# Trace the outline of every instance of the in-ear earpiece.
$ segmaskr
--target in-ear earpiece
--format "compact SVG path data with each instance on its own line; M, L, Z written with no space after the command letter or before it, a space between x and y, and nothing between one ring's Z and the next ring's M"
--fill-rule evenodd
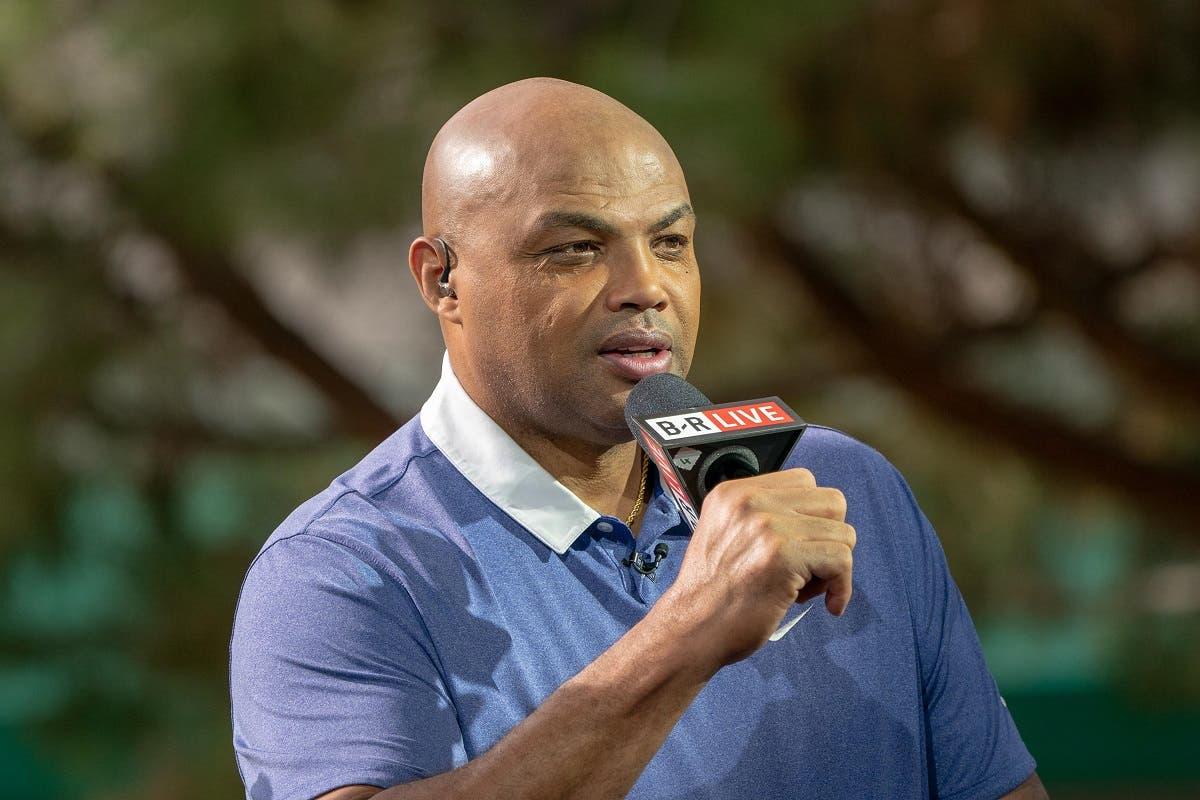
M450 272L453 265L452 260L454 255L447 242L442 237L433 237L432 241L436 242L440 248L440 262L442 266L442 271L438 281L438 286L443 296L455 299L457 299L456 293L450 288L449 283Z

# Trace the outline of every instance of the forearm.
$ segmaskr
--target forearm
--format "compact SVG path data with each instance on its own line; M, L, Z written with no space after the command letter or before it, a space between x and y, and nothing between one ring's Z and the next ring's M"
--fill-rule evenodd
M564 683L534 712L481 757L452 772L426 780L394 787L375 795L375 800L418 800L437 797L508 798L527 800L546 798L623 798L716 668L687 644L696 640L673 628L665 613L648 616L576 676Z

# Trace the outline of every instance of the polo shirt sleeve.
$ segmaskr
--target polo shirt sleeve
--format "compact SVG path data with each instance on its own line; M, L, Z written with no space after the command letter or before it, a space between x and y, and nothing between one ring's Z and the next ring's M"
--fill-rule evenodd
M231 643L230 673L234 744L239 769L249 800L308 800L344 784L366 784L384 788L447 771L466 761L456 714L436 664L433 646L409 594L392 569L367 549L358 553L350 544L308 532L281 539L264 550L252 564L242 586Z
M973 623L961 593L951 575L939 539L900 473L890 463L900 516L896 530L900 559L906 566L908 590L922 682L931 783L939 800L993 799L1001 797L1028 778L1037 765L1022 740L986 664Z

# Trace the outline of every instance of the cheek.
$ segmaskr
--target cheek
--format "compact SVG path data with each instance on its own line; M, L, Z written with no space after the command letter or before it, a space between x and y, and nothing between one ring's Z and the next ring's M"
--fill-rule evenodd
M681 324L686 332L694 334L698 323L700 304L701 287L698 269L693 266L679 276L675 284L673 295L676 308L676 312Z
M564 275L550 279L532 291L528 311L528 323L537 340L553 351L573 353L578 352L582 340L586 339L591 317L596 314L597 307L602 307L602 282L594 276Z
M470 303L463 310L464 336L468 346L494 364L513 363L513 356L527 350L533 315L530 309L534 304L513 282L498 275L479 282L470 288Z
M574 301L576 295L558 285L523 282L479 298L469 337L474 342L480 343L480 350L489 353L490 369L506 374L504 384L510 386L543 385L548 376L572 371L573 363L578 360L580 335L585 322L586 307L582 312Z
M527 335L540 354L542 363L562 357L573 357L577 351L582 323L579 313L560 297L552 297L535 306L531 304L530 311L527 321Z
M693 266L687 275L682 276L676 287L676 293L674 297L675 314L679 327L678 335L680 336L676 349L680 358L679 364L685 375L689 369L693 359L698 332L700 315L701 286L697 268Z

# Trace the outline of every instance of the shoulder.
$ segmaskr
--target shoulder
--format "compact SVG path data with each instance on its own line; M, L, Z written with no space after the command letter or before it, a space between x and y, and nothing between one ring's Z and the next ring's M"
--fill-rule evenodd
M415 571L419 571L430 541L442 535L407 510L420 504L415 497L413 503L395 503L397 496L423 492L419 487L406 488L411 483L423 483L416 465L436 452L415 417L330 483L325 489L303 502L286 517L267 538L248 566L239 596L240 604L263 593L286 595L335 582L358 591L375 591L381 583L403 593Z
M418 418L414 417L347 470L332 480L328 486L299 505L280 523L264 542L255 561L272 549L291 549L281 544L303 537L300 541L321 539L368 558L385 541L413 526L412 521L383 509L378 501L379 496L386 493L393 497L403 489L420 461L437 452L420 427Z
M937 540L907 481L895 465L879 450L843 431L825 425L809 424L784 463L785 468L804 467L812 471L818 485L840 488L846 496L847 508L846 521L854 525L860 534L859 545L876 542L890 552L889 559L907 573L928 555L927 551Z
M868 486L877 490L885 487L896 489L904 482L898 470L883 453L872 446L839 429L824 425L809 423L786 459L783 468L805 467L813 471L819 485Z
M247 568L240 587L235 608L231 655L254 662L254 653L287 652L306 647L314 653L332 641L353 641L372 652L381 645L379 630L422 629L421 614L413 598L412 583L422 568L405 542L432 534L387 517L364 496L345 488L329 497L297 521L286 522L271 535Z

